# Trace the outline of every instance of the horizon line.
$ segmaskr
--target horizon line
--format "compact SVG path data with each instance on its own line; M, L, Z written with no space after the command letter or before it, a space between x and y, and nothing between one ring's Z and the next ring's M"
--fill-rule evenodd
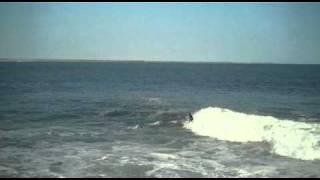
M106 62L106 63L110 62L114 62L125 63L123 62L132 63L142 63L140 62L147 63L202 63L231 64L276 64L295 65L320 65L320 63L288 63L268 62L242 62L222 61L188 61L168 60L142 60L144 59L139 60L119 59L84 59L64 58L0 58L0 63L3 62Z

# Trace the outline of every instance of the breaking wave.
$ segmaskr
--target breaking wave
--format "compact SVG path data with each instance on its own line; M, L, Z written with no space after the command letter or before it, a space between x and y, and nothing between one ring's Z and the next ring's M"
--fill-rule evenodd
M147 124L151 126L156 126L161 124L161 122L159 121L157 121L155 122Z
M215 107L209 107L199 110L193 114L193 122L184 122L184 127L199 135L207 136L223 140L237 142L260 142L264 141L269 142L272 146L272 152L280 155L303 160L311 160L320 159L320 125L315 123L297 122L290 120L281 120L271 116L262 116L258 115L241 113L226 109Z

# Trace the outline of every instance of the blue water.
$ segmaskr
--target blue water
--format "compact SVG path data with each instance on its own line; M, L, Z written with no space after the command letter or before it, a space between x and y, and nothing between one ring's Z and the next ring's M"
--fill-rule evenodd
M316 158L311 161L277 154L270 151L271 144L267 142L245 143L230 142L199 135L183 127L188 112L194 113L203 108L216 107L258 116L270 116L295 122L313 123L318 124L320 120L320 65L235 64L193 63L149 63L137 62L133 63L99 62L88 63L84 62L15 62L9 63L1 62L0 67L0 177L7 177L320 177L320 161Z

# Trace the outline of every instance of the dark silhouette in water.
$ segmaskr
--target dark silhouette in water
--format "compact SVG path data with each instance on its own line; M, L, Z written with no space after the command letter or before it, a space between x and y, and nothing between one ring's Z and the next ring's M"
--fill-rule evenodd
M191 113L188 114L189 118L189 121L193 121L193 117Z

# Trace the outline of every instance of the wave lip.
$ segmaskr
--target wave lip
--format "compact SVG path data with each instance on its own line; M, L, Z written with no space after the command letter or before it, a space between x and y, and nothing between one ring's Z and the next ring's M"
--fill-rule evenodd
M281 120L271 116L262 116L237 112L227 109L216 107L209 107L200 110L193 114L193 122L185 122L184 127L199 135L207 136L227 141L247 143L245 142L257 142L268 141L272 146L272 152L284 156L305 160L311 160L320 159L320 143L319 145L320 137L320 125L315 123L296 122L289 120Z

